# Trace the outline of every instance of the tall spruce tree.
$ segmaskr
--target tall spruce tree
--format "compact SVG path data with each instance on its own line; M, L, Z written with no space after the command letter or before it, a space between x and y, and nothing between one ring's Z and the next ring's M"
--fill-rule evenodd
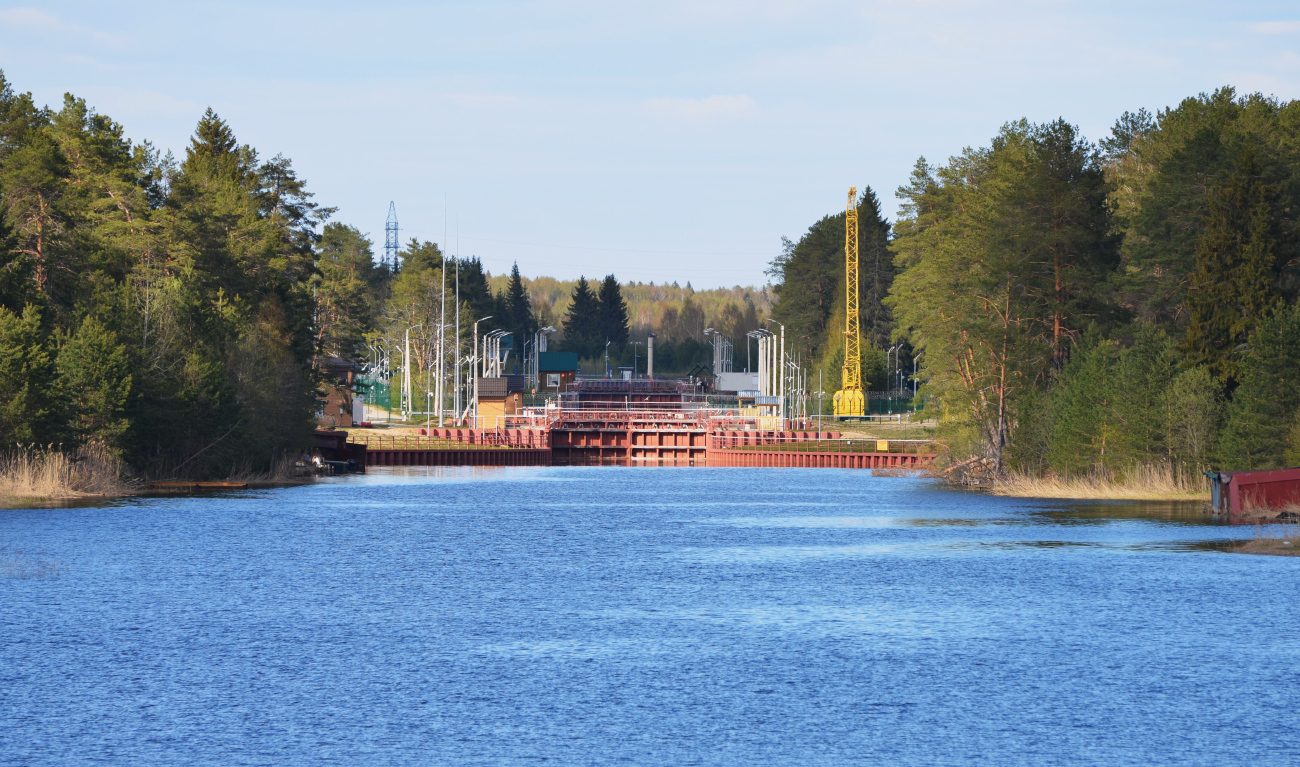
M1196 267L1187 296L1188 321L1185 348L1192 363L1205 365L1220 380L1230 385L1238 379L1242 351L1251 334L1279 299L1279 278L1294 248L1282 219L1289 205L1279 185L1264 182L1252 148L1243 149L1233 166L1212 189L1208 219L1196 250Z
M610 342L612 351L620 353L627 342L629 332L627 306L622 294L620 285L614 274L605 277L601 284L598 297L599 305L599 333L602 344L606 341Z
M509 324L505 327L513 333L513 347L516 351L516 359L522 360L522 354L526 343L533 341L537 325L531 302L516 262L512 267L510 279L502 301L505 318Z
M773 307L773 317L787 326L789 337L815 356L824 350L842 347L845 264L845 215L841 212L825 217L810 227L797 243L783 238L783 252L771 264L768 272L774 279L778 301ZM857 201L859 227L859 318L862 335L867 347L886 344L892 330L892 315L884 300L890 291L895 271L889 241L890 223L883 218L878 198L871 188L866 187Z
M576 352L583 358L596 357L598 348L603 349L604 343L600 327L600 303L585 277L580 278L571 295L571 301L563 323L564 335L563 345L566 350Z
M476 257L460 259L459 287L461 303L465 305L470 316L466 321L471 323L478 318L489 316L494 317L488 328L479 328L481 330L504 327L503 318L499 314L487 281L487 277L480 260Z
M1286 307L1279 303L1249 337L1249 353L1242 357L1238 370L1240 383L1228 407L1222 436L1215 450L1218 468L1253 470L1275 469L1300 464L1300 445L1295 442L1300 426L1300 306Z

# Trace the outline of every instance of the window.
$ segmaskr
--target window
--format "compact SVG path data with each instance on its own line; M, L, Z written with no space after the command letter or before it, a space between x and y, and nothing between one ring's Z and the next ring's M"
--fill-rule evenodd
M557 373L547 373L547 387L554 387L558 388L560 384L561 375Z

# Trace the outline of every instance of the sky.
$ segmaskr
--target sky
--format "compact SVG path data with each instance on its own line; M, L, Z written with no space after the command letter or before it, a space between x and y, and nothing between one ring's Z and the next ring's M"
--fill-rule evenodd
M921 155L939 163L968 146L984 146L1003 123L1023 117L1039 122L1065 117L1093 141L1103 137L1124 110L1161 109L1225 85L1288 100L1300 97L1300 6L1293 2L959 2L787 2L780 0L709 0L629 2L293 3L46 2L37 5L0 2L0 67L16 88L56 107L68 91L124 125L130 137L182 155L198 119L209 105L264 157L287 155L320 203L339 208L333 219L367 232L381 251L389 202L395 202L402 236L448 244L449 252L477 256L496 274L517 263L524 275L691 283L695 288L761 284L784 236L796 239L820 217L843 209L849 186L874 188L892 217L898 204L894 194Z

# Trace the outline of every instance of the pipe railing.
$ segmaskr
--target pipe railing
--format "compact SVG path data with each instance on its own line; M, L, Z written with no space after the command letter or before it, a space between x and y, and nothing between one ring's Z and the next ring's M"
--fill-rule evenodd
M935 454L943 445L933 440L897 439L833 438L818 438L814 435L785 433L777 434L758 432L725 432L709 434L709 450L807 452L842 453L876 453Z
M550 447L549 431L534 429L503 429L485 430L457 428L434 428L431 435L359 435L349 434L347 442L365 445L368 450L425 450L448 449L518 448L545 449Z

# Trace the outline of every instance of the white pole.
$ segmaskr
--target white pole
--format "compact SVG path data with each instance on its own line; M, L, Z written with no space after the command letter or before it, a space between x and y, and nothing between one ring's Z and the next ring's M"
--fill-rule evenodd
M459 261L457 253L456 260L455 291L455 337L454 352L455 356L454 373L453 417L458 418L461 411L461 373L460 320L459 281Z
M440 313L438 327L438 352L436 394L437 408L439 419L439 427L443 426L445 361L446 347L445 343L446 327L445 319L446 279L447 223L447 196L444 194L444 235L442 243L442 264L440 270L441 285L440 302Z
M785 429L786 414L785 391L785 373L784 369L786 363L784 337L784 325L781 326L780 349L780 356L782 371L782 375L780 381L780 410L779 414L781 429Z

